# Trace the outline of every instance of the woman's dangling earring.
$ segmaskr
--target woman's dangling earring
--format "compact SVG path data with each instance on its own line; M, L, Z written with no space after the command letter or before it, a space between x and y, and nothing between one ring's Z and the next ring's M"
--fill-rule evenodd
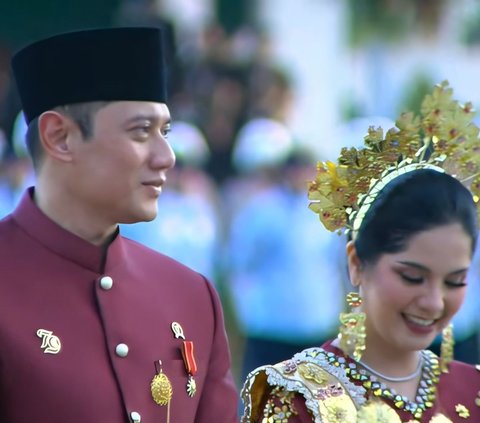
M448 364L453 360L454 352L453 324L451 323L443 329L442 334L442 340L440 350L440 355L441 371L444 373L448 373Z
M366 316L364 312L355 312L353 309L357 307L361 306L362 300L359 294L355 292L350 292L346 298L347 303L352 309L350 312L340 314L340 319L341 325L339 331L340 346L342 350L357 361L359 361L365 348L366 333L365 328L365 318Z

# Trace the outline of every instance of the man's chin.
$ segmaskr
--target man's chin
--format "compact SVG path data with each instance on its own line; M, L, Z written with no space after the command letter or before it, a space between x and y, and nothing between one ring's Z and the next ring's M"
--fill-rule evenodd
M156 218L158 211L155 207L155 210L143 210L142 212L136 213L126 218L121 222L119 223L127 224L131 224L143 222L150 222L152 221Z

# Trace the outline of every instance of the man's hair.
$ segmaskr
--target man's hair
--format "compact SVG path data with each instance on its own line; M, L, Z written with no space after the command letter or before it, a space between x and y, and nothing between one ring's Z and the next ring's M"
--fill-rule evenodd
M81 103L59 106L53 109L53 110L66 116L73 120L77 125L84 139L87 140L93 136L93 119L98 110L106 106L109 102L98 101L92 102ZM26 135L26 144L35 169L38 169L41 163L43 156L43 152L38 129L38 116L29 123Z

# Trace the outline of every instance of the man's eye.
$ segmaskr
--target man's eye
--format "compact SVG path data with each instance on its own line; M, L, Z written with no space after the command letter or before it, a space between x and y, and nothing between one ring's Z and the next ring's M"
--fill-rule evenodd
M144 126L139 126L132 129L132 133L136 136L141 136L143 137L149 134L150 132L150 126L148 125L142 125Z
M162 131L162 135L164 138L168 138L168 136L171 131L171 127L168 126L168 127L163 128Z

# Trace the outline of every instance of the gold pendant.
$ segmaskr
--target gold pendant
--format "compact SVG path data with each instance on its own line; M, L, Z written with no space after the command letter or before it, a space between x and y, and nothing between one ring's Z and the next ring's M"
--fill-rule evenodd
M151 384L151 392L153 400L159 405L163 406L168 404L172 397L173 393L173 389L170 381L161 369L158 374L153 377Z
M197 390L196 383L196 382L192 375L189 375L188 381L187 384L187 393L189 397L193 397L196 393L196 388Z

